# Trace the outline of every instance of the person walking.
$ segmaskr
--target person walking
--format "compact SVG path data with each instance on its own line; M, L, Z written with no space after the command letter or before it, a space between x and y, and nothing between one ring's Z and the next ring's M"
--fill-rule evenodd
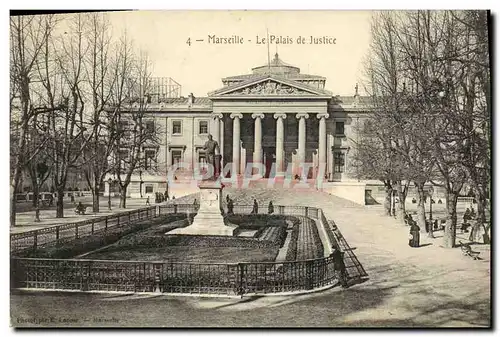
M410 224L409 241L409 246L415 248L419 247L420 239L420 228L415 221L411 218L409 224Z
M254 199L253 204L253 208L251 214L258 214L258 204L256 199Z
M274 207L272 201L270 201L268 207L268 214L273 214L274 212Z
M234 200L230 199L229 200L227 203L228 215L233 215L234 213L234 206L233 201Z
M333 259L333 263L335 274L338 280L342 287L343 288L348 288L348 280L347 273L344 261L344 252L342 252L338 249L334 247L331 255Z
M148 196L146 201L146 205L149 206L150 206L150 197Z

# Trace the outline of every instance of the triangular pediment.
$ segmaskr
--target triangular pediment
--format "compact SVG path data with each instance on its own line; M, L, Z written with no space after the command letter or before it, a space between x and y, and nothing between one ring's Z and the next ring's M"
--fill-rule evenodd
M332 94L324 90L319 89L291 80L277 78L274 76L266 76L266 77L254 79L230 86L222 88L208 95L212 97L265 97L288 96L316 97L319 96L324 97Z

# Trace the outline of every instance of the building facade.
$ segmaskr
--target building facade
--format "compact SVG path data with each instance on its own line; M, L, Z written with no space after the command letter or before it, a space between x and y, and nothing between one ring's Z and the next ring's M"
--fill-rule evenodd
M277 54L269 64L253 68L251 73L223 78L221 88L209 93L207 97L194 97L191 93L188 97L157 99L147 105L147 118L159 132L160 140L156 147L144 149L145 166L133 176L127 193L133 197L153 195L166 189L168 173L175 169L175 179L179 181L192 178L194 170L205 162L206 155L203 147L210 133L219 144L224 166L229 165L231 171L239 175L244 174L249 163L261 163L264 169L263 177L282 176L287 171L293 175L304 174L309 178L322 178L326 183L323 188L337 195L358 200L364 199L364 182L360 181L349 165L350 152L356 139L356 128L369 113L368 98L359 96L356 85L351 96L335 96L325 89L326 78L316 75L303 74L298 67L284 63ZM311 167L303 174L299 163L307 163ZM105 194L110 189L107 185Z

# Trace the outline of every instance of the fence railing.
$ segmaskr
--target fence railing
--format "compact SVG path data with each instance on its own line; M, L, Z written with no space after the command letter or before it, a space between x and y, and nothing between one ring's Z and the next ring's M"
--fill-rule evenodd
M275 293L310 290L330 285L336 281L332 257L327 257L313 260L286 262L220 264L207 264L136 261L91 260L17 258L11 259L12 276L10 285L14 288L47 289L93 291L155 292L165 293L237 295Z
M189 215L198 213L199 205L193 204L166 204L128 211L106 216L92 218L87 220L64 224L10 235L10 248L11 252L19 252L27 250L34 250L43 245L54 244L58 245L69 241L91 235L98 234L113 227L122 227L138 221L154 218L161 215L181 213ZM300 206L286 206L276 205L273 214L292 215L297 215L306 216L317 219L319 213L317 208ZM233 210L235 214L252 214L253 206L247 205L235 205ZM258 209L258 214L268 214L268 207Z
M97 217L86 220L49 227L10 235L10 248L11 252L16 252L28 250L28 249L35 250L40 246L50 244L54 244L58 245L72 240L99 233L113 227L124 226L136 222L157 217L159 213L158 205L144 208L119 213L107 216ZM165 213L171 210L164 210Z
M101 260L29 258L11 257L11 288L21 288L96 291L110 291L238 295L306 291L331 285L336 282L332 257L326 254L322 258L300 261L245 263L197 263ZM191 204L166 204L95 219L88 223L68 224L11 236L11 243L15 241L18 247L35 248L43 242L70 240L87 235L91 235L110 227L156 217L162 214L183 213L192 214L197 212L199 206ZM273 214L304 216L316 219L322 243L324 247L339 247L339 243L322 210L314 207L277 205ZM234 207L235 214L247 214L252 212L253 206L239 205ZM267 209L262 208L258 214L267 213Z

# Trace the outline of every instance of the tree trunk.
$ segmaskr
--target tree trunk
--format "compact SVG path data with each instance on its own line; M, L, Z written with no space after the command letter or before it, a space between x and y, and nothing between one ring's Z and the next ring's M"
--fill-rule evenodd
M456 239L456 234L457 214L456 209L458 197L458 192L452 191L447 191L446 203L447 219L444 233L443 238L443 247L448 248L454 248Z
M415 183L417 190L418 199L417 212L417 222L419 226L422 233L426 232L425 231L426 220L425 213L425 199L426 197L424 189L424 183L418 182L420 183Z
M490 242L488 234L489 224L487 228L485 225L486 221L486 201L485 190L478 187L479 186L474 186L474 190L475 198L477 202L477 217L471 228L471 233L469 237L470 240L476 242L485 242L483 243ZM480 237L484 234L486 237ZM481 230L482 226L484 233Z
M100 193L99 187L95 187L92 189L93 205L93 212L95 213L99 213L100 208L99 207L99 197L100 199L99 191Z
M93 212L95 213L99 213L100 209L99 200L100 202L100 194L99 196L100 190L100 182L97 176L98 175L94 175L93 182L93 186L90 186L91 188L93 200L93 206L92 204Z
M474 189L475 198L477 203L477 220L482 224L486 222L486 192L484 188L482 188L475 186Z
M406 192L403 192L401 184L401 181L397 181L396 184L396 189L399 200L399 204L398 202L397 205L396 217L400 222L403 225L405 225L404 219L406 214L405 206Z
M390 216L391 216L391 196L393 192L393 189L390 183L384 182L385 188L385 196L384 205L385 215Z
M24 151L25 143L25 138L26 140L25 134L27 127L27 121L25 120L22 125L19 136L18 151L21 151L17 155L15 159L14 170L12 177L11 186L11 195L10 220L11 226L16 226L16 207L17 209L16 200L16 195L20 180L23 167L24 156L22 155L22 151Z
M127 190L127 186L123 187L120 187L120 208L126 208L126 200Z
M30 168L31 186L32 184L33 198L32 204L35 209L38 205L39 193L39 187L36 175L36 173L33 173L31 168Z
M16 196L17 188L19 184L20 177L19 170L15 168L14 175L14 176L11 182L11 193L10 214L10 225L15 227L16 223L16 209L17 203Z
M57 193L56 210L56 218L63 218L64 216L64 189L57 189Z

